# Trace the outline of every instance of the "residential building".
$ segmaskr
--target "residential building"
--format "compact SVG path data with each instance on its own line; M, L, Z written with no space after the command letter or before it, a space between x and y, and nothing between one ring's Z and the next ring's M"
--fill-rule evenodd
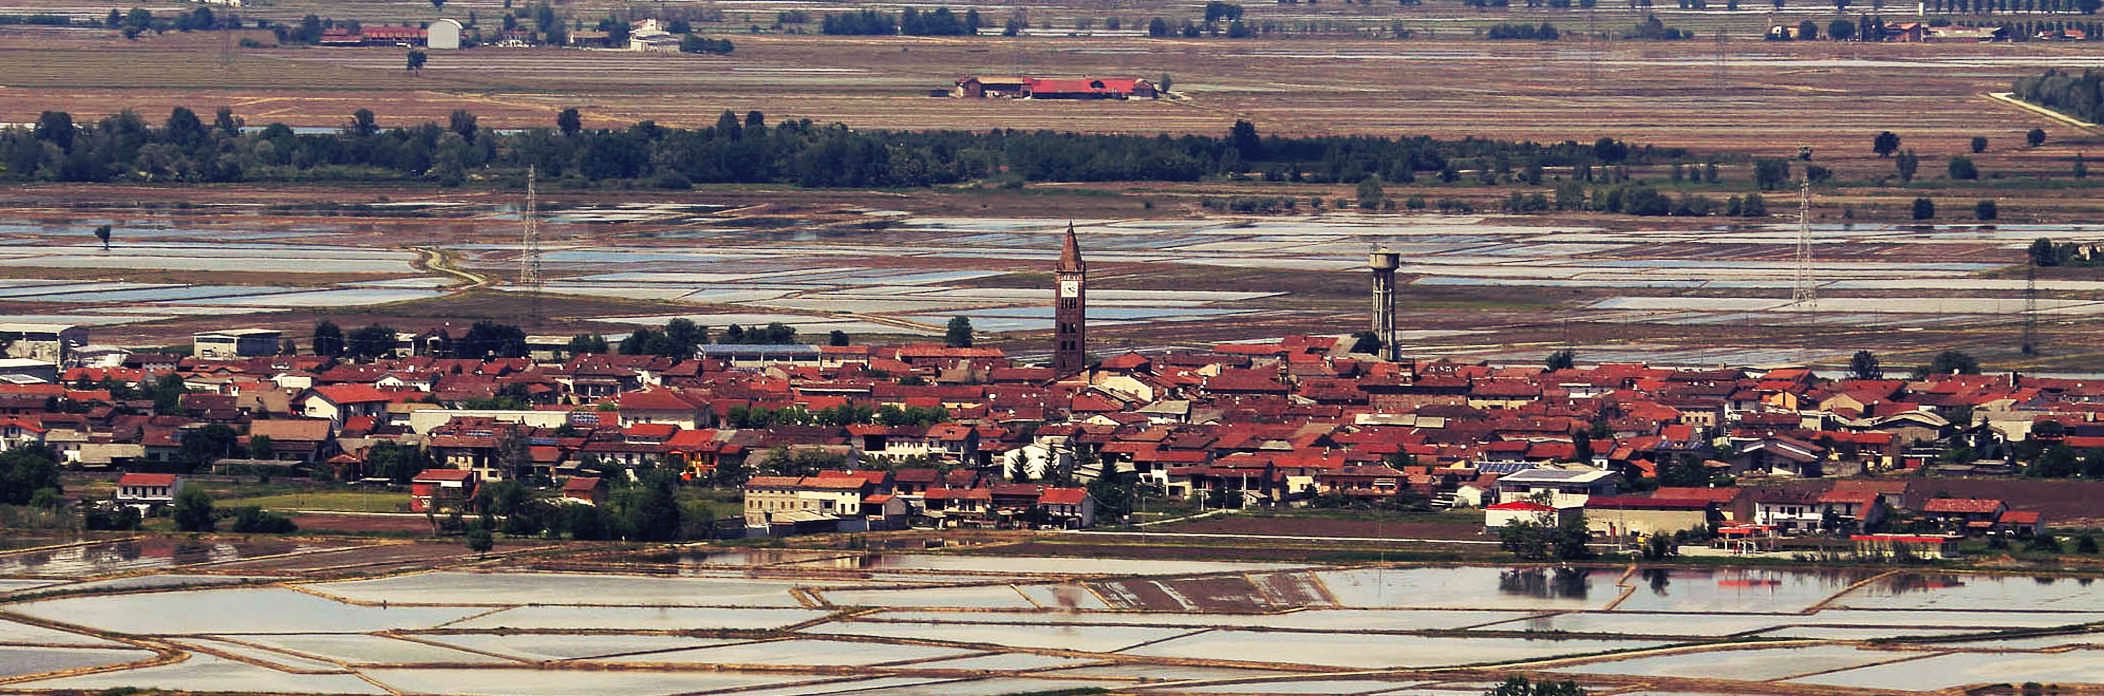
M181 476L173 474L145 473L125 473L119 477L113 499L116 504L131 507L138 510L142 515L149 515L161 507L172 504L181 489L184 482Z
M226 360L277 355L282 347L283 331L268 329L251 328L201 332L193 334L193 356L208 360Z
M478 487L474 472L456 469L426 469L411 479L411 512L446 514L455 511L465 512L468 503L473 497Z
M1500 501L1530 500L1559 508L1583 508L1588 498L1595 495L1612 496L1619 490L1619 476L1611 472L1592 468L1572 469L1558 469L1536 468L1521 471L1498 478L1497 487Z

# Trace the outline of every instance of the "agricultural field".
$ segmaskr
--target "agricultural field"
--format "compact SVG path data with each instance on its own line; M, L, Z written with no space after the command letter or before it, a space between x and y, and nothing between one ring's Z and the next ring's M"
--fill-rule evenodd
M1560 345L1581 346L1589 359L1691 364L1842 363L1856 349L1876 350L1896 366L1946 347L1964 347L1999 367L2092 371L2101 278L2079 268L2037 281L2042 356L2014 356L2014 337L2023 306L2022 250L2035 237L2104 243L2104 227L2082 224L1920 225L1824 220L1813 226L1817 307L1791 303L1795 226L1784 222L1627 221L1605 216L1564 216L1321 213L1265 217L1197 215L1191 201L1205 194L1151 188L1152 210L1134 206L1113 217L1050 215L1098 196L1040 193L1002 217L969 204L974 196L949 192L923 201L844 193L804 202L791 192L558 194L545 214L540 319L533 320L531 293L514 282L520 260L516 203L485 193L363 193L330 211L260 206L270 194L219 195L178 210L80 198L67 208L37 207L52 190L15 191L22 203L1 227L0 316L6 321L64 321L91 326L96 342L145 346L179 344L196 330L255 325L286 329L297 342L320 316L348 326L380 321L404 330L488 318L526 322L532 334L625 333L682 316L714 328L782 323L811 338L836 330L869 340L933 340L956 315L1022 357L1037 355L1050 324L1047 271L1067 223L1076 225L1092 268L1091 323L1096 352L1190 346L1299 333L1343 334L1365 325L1365 251L1383 245L1404 253L1404 344L1409 355L1528 363ZM101 223L115 228L109 251L86 232Z
M668 564L635 560L601 573L530 571L467 558L428 557L436 571L404 574L382 563L345 578L320 560L421 546L389 544L177 569L138 567L110 559L64 566L0 566L0 690L22 693L119 688L298 693L571 693L618 688L626 693L993 694L1078 689L1137 694L1473 694L1510 672L1576 680L1596 693L1847 694L1867 685L1886 693L1931 693L2001 682L2083 683L2104 680L2086 624L2104 616L2086 580L1927 571L1348 565L1244 561L1136 560L802 550L711 551L700 547Z
M1983 169L2008 173L2043 167L2063 172L2081 128L1986 96L2047 67L2076 70L2104 65L2104 58L2079 44L1878 44L1766 42L1747 32L1725 41L1477 41L1452 30L1402 41L1337 36L1282 39L1152 39L1131 36L931 38L740 34L732 57L573 50L484 48L436 55L418 75L404 73L401 48L233 48L204 35L170 35L127 42L96 30L67 30L57 37L20 28L0 37L0 121L22 122L49 108L96 116L127 107L154 117L179 104L203 113L228 105L253 123L336 128L357 108L372 108L386 125L439 120L456 107L469 109L495 128L549 126L560 109L578 107L588 127L616 127L647 119L671 126L707 126L725 109L869 128L1045 128L1099 132L1220 133L1237 118L1252 120L1265 133L1464 136L1545 141L1602 138L1721 151L1787 154L1804 144L1836 158L1839 171L1870 166L1869 135L1890 128L1923 154L1959 154L1973 135L2015 146L2030 127L2046 128L2052 137L2043 149L1995 148L1981 158ZM978 73L1173 76L1176 100L1079 103L931 98L961 76ZM1439 22L1541 21L1544 14L1518 11L1443 17ZM1593 22L1618 28L1641 17L1603 8ZM122 67L156 64L155 80L142 81ZM1454 10L1435 2L1428 13Z

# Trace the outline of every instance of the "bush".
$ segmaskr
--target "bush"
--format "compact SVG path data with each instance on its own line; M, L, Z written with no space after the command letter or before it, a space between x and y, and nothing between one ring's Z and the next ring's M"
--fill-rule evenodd
M173 517L178 529L185 532L212 532L216 527L213 505L211 497L199 488L184 488L175 498L173 506Z
M297 531L298 527L291 519L276 513L265 511L257 507L249 506L234 509L232 531L238 533L284 534Z
M480 556L485 554L494 547L494 538L492 533L487 527L477 523L466 532L465 543L468 549L475 552Z
M734 44L729 39L713 39L692 34L687 34L681 37L679 48L680 52L696 54L727 55L734 51Z
M1947 167L1948 178L1959 180L1976 180L1979 176L1977 168L1973 161L1967 157L1955 156L1950 158Z
M2076 551L2080 553L2089 554L2095 554L2099 552L2099 548L2098 543L2094 535L2087 533L2077 536L2076 543Z
M128 506L117 506L110 508L97 506L87 508L83 514L83 526L89 531L127 531L139 529L142 519L136 509Z

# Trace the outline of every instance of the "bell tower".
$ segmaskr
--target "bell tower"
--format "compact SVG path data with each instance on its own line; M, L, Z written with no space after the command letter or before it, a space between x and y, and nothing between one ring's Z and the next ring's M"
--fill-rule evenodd
M1085 288L1086 272L1073 226L1070 222L1065 234L1059 262L1055 270L1055 342L1052 367L1057 377L1064 378L1081 372L1086 367L1086 317Z

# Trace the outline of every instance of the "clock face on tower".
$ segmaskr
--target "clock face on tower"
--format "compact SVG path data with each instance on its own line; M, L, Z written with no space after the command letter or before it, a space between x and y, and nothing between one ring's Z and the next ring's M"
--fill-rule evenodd
M1079 295L1081 284L1079 280L1060 280L1059 287L1059 294L1063 297L1073 297Z

